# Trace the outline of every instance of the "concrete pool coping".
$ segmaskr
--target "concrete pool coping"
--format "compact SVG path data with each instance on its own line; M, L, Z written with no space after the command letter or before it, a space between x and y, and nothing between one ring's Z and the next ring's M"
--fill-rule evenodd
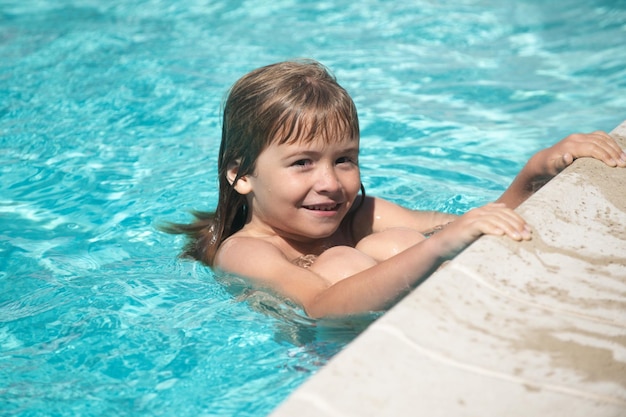
M504 238L484 236L441 269L367 329L315 375L294 392L272 413L271 417L368 416L577 416L626 416L626 169L611 168L591 159L580 159L556 177L518 208L518 212L533 226L533 240L518 244ZM626 120L610 133L626 148Z

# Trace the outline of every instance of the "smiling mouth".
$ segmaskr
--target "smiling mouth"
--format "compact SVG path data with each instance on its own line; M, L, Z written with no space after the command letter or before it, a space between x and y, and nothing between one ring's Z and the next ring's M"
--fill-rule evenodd
M335 211L339 209L340 205L341 204L335 204L333 205L317 205L303 206L303 208L314 211Z

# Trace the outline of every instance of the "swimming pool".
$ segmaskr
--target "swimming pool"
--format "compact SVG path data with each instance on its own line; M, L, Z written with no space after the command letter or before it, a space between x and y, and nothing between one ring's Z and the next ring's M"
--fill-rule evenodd
M531 154L573 131L610 130L624 119L626 79L626 6L623 2L568 0L554 4L528 0L517 2L467 0L444 5L424 0L414 2L378 1L265 1L87 0L0 0L0 404L5 415L178 415L265 415L358 333L374 316L332 323L309 321L296 309L254 292L242 304L214 280L210 270L175 257L183 241L155 230L159 221L188 221L188 209L211 210L217 199L215 164L219 139L219 108L225 90L242 74L260 65L295 57L313 57L328 65L354 97L362 120L362 173L368 191L414 208L438 209L458 213L496 198Z

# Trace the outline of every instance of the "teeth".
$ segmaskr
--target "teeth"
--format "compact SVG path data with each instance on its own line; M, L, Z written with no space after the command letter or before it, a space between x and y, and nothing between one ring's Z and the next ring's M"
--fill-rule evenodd
M308 206L307 208L311 210L326 211L331 211L337 208L336 204L335 206Z

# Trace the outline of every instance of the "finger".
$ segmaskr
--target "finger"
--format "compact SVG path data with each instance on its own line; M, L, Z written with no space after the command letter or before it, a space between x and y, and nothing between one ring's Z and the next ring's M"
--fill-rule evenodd
M482 233L489 235L502 236L507 236L512 239L520 242L523 238L522 233L511 227L507 222L503 222L495 220L490 221L486 222L483 228Z
M574 157L571 153L565 153L562 158L563 167L562 169L572 164L575 158Z
M589 157L590 156L604 163L609 166L614 167L619 165L619 155L615 155L611 150L605 146L600 145L596 145L589 153Z
M623 151L622 149L615 139L606 133L601 131L596 131L591 134L592 138L597 140L597 144L611 154L619 156Z
M516 231L523 235L525 235L530 232L530 228L523 217L513 210L509 209L505 209L500 212L502 217L507 223L510 226Z
M516 241L529 240L531 239L531 231L529 227L524 223L513 222L506 220L499 219L492 224L496 231L501 231L500 235L505 235L512 239Z
M484 218L485 226L483 232L484 233L496 235L506 235L515 240L527 240L531 238L531 231L524 219L512 210L508 209L500 209L491 213L489 217Z
M575 159L575 157L570 153L568 152L564 154L559 158L555 158L553 161L553 174L555 175L559 173L565 169L567 167L572 164Z
M589 142L593 147L591 151L591 156L602 161L610 166L626 166L626 153L619 145L616 140L606 133L601 131L597 131L588 135L589 139Z

